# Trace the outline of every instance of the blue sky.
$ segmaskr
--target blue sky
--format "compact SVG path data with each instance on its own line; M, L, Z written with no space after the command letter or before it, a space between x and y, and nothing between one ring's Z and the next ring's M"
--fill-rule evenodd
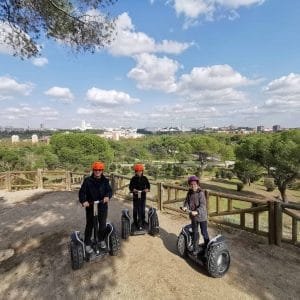
M300 127L300 1L258 0L120 0L109 8L111 15L116 17L117 35L112 45L93 54L74 55L67 47L53 41L44 40L40 59L22 60L12 56L8 46L0 43L0 126L29 127L64 128L80 126L82 120L91 123L94 128L129 126L141 128L146 127L179 126L192 127L233 125L238 126L252 126L263 125L268 128L277 123L283 127Z

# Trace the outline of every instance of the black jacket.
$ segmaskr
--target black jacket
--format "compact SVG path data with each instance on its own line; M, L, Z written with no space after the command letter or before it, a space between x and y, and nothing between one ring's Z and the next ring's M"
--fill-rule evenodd
M112 196L112 190L108 179L102 174L100 178L99 179L97 178L92 175L84 179L84 181L79 191L79 199L80 203L82 203L86 201L91 202L98 200L102 201L104 197L108 197L111 198ZM104 203L100 202L99 205L99 209L102 210L106 210L108 206L107 207L107 203Z
M149 189L150 191L150 184L146 176L142 175L140 176L136 175L132 177L130 181L129 188L130 192L133 192L134 188L135 189L139 191L142 191L146 189ZM143 197L147 194L144 192L142 192L142 197ZM133 196L138 196L136 195L135 195Z

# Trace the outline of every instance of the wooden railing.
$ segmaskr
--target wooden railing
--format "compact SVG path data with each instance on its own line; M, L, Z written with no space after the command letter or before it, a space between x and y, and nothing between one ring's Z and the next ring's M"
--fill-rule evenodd
M291 204L273 201L265 201L257 199L206 190L207 206L209 220L215 223L222 224L251 232L255 234L264 236L268 238L269 244L281 245L282 240L300 247L300 203L295 203ZM159 182L151 182L151 192L147 199L155 203L158 210L170 210L178 213L182 213L179 207L183 204L188 188ZM129 185L130 177L119 175L113 175L112 185L114 186L115 195L124 199L132 199L129 195ZM285 220L288 216L291 220L289 221Z
M267 237L270 244L281 245L282 241L293 244L300 247L300 203L285 203L274 201L264 201L253 198L250 198L206 190L208 216L210 221L217 223L223 224ZM0 173L0 189L4 189L10 191L21 189L30 189L39 188L59 190L71 190L79 188L84 178L88 174L76 172L64 171L47 171L38 169L37 171L24 171L4 172ZM158 210L169 210L182 213L179 208L182 204L185 198L188 189L185 187L163 183L163 182L150 181L151 189L147 196L147 200L152 202L156 206ZM129 192L129 184L131 177L114 174L110 174L109 177L113 192L115 197L130 200L132 197Z

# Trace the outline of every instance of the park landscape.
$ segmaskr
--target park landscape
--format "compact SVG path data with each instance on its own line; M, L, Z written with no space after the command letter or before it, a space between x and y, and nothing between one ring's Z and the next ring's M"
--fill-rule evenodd
M179 257L176 248L177 236L182 226L189 220L177 211L187 187L185 182L188 175L199 172L202 188L207 190L213 195L217 193L233 198L249 198L262 203L269 201L283 203L279 190L275 188L270 192L264 183L265 171L253 179L249 177L244 182L242 190L238 190L237 183L242 182L233 167L209 166L209 158L213 153L203 151L200 162L199 155L193 155L193 149L187 154L187 161L176 161L176 153L165 150L175 145L179 148L178 140L197 139L202 141L215 140L214 151L216 151L219 137L198 135L188 137L166 136L149 136L137 141L108 142L94 134L78 133L60 133L51 140L49 145L33 145L26 144L12 145L2 153L2 166L9 166L12 161L7 159L15 156L14 168L1 173L1 202L0 206L1 220L1 294L7 299L25 298L60 299L82 298L87 299L103 298L113 299L138 297L148 299L158 298L173 299L185 299L193 296L191 286L196 289L199 297L219 298L268 299L296 298L299 293L298 279L300 270L299 251L299 221L297 233L296 244L291 243L291 221L283 218L283 238L286 232L290 239L290 243L282 242L278 245L270 244L268 237L231 226L240 221L237 215L220 216L231 224L221 224L213 216L209 224L210 235L223 234L230 249L232 261L229 271L223 279L213 279L200 267ZM90 160L98 158L101 152L101 160L108 161L106 173L115 191L109 207L109 217L120 233L120 216L123 208L132 209L127 183L133 172L131 168L135 161L144 162L152 187L148 199L148 206L164 207L158 211L160 223L160 235L154 238L149 236L138 237L122 243L120 255L87 264L80 270L73 271L70 264L69 241L70 234L74 229L84 231L84 212L78 201L78 189L83 177L88 174L89 167L83 152L88 145L94 149L89 148ZM299 203L299 190L295 188L286 188L287 203ZM243 209L253 206L251 202L232 200L232 210ZM259 214L259 231L268 228L268 215L264 212ZM157 193L157 184L163 184L163 203L159 203ZM218 211L226 211L229 203L220 198ZM250 212L245 219L245 226L255 226ZM210 211L212 214L216 206L216 198L210 195ZM177 201L170 204L168 202L176 189ZM14 170L17 166L27 166L27 171ZM154 143L155 151L146 153L146 149L152 149ZM132 152L146 157L133 157ZM10 155L15 151L24 155ZM152 155L153 170L149 159ZM29 172L28 162L33 167ZM79 153L83 153L81 157L75 158ZM236 149L229 152L235 155ZM189 278L194 278L192 284ZM9 177L10 183L5 182ZM224 175L230 171L229 176Z
M269 299L298 299L300 294L300 207L299 50L299 2L254 0L174 0L168 1L67 0L19 1L8 0L0 2L0 103L0 299ZM70 259L70 234L75 230L84 231L84 211L78 200L78 190L85 177L89 175L93 161L105 162L105 173L114 191L109 203L109 218L120 235L121 210L132 207L128 185L135 163L143 164L151 185L146 204L157 209L160 225L159 235L134 237L122 242L119 256L110 256L98 261L87 263L79 270L72 270ZM179 209L188 189L187 177L197 175L207 197L210 236L221 234L225 237L231 256L231 267L223 278L211 278L201 266L179 256L175 247L180 229L190 221ZM135 138L118 138L122 129L133 129Z

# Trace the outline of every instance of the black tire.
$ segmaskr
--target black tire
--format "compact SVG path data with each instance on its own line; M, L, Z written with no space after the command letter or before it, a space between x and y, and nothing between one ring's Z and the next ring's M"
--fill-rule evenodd
M115 230L113 230L110 236L109 243L110 250L109 252L111 256L117 256L120 252L120 241L118 236Z
M79 269L82 267L84 260L84 255L82 246L79 244L77 244L72 241L70 243L70 249L71 261L72 269L75 270Z
M127 240L130 234L130 220L124 216L122 216L121 221L121 233L122 239L123 239Z
M225 243L220 243L215 245L211 245L208 251L207 258L207 270L210 276L217 278L224 276L227 271L228 271L230 264L230 255L227 247Z
M179 256L183 257L186 257L187 253L186 240L185 236L182 233L178 236L177 241L177 248L179 255Z
M159 234L159 222L158 217L156 211L155 211L152 216L150 220L149 229L149 234L154 236L158 234Z

